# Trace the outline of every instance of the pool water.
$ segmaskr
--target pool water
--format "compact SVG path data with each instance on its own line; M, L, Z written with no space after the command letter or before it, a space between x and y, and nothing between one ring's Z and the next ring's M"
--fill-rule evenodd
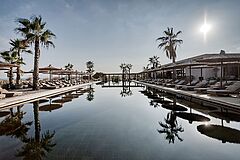
M65 94L50 100L53 105L51 110L47 107L42 107L50 102L41 103L37 102L26 104L22 107L16 107L12 109L13 115L2 116L0 119L0 159L66 159L77 160L81 159L92 160L106 160L111 159L128 160L142 160L173 159L196 160L209 159L214 160L239 159L240 155L240 133L240 124L238 119L240 119L240 111L236 110L232 111L224 108L205 108L196 104L191 104L192 108L183 105L189 103L170 95L142 87L109 87L103 88L99 85L93 85L91 89L87 90L83 95L73 96L60 105L55 100L65 96ZM186 110L181 110L170 108L167 102L156 103L156 92L167 101L175 101ZM195 118L191 115L197 115L198 118L187 120L188 117ZM233 119L228 113L234 112ZM229 116L227 117L219 118L222 116Z

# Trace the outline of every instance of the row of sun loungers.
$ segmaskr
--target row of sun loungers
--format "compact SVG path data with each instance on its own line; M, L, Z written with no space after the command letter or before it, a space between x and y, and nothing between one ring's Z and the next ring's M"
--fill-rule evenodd
M76 81L59 80L54 80L56 81L40 81L40 88L45 89L53 89L67 87L80 84L85 83L85 81L78 81L74 80Z
M39 83L41 89L55 89L65 87L67 87L80 84L85 83L88 81L81 81L73 80L75 81L71 80L73 81L62 80L46 81L41 80ZM24 92L13 91L9 91L0 87L0 99L16 96L22 95L23 93ZM32 87L31 86L31 84L25 83L24 84L26 88Z
M175 80L175 81L171 79L167 79L163 80L164 79L159 79L157 80L146 80L142 81L145 82L153 84L160 85L167 87L189 91L196 91L196 93L206 93L211 95L220 96L227 96L231 94L239 94L240 90L240 81L226 81L222 82L222 87L219 81L215 80L201 80L203 81L196 80L192 80L191 82L188 80L183 79L179 79Z

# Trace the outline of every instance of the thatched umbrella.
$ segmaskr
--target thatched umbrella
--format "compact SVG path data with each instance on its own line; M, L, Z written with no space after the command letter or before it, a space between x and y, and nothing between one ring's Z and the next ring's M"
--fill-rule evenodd
M18 65L14 64L12 64L0 61L0 68L7 67L18 67Z
M206 58L204 58L196 61L201 62L205 62L210 64L213 63L220 63L221 70L220 83L221 88L222 86L223 70L223 66L224 62L239 62L240 60L240 54L226 54L225 51L221 50L220 54L216 55L217 56L213 56Z
M72 76L70 75L76 72L74 71L67 70L63 69L59 69L61 70L56 70L53 72L52 73L52 74L59 75L69 75Z
M42 73L49 73L49 78L51 82L52 79L52 71L62 70L60 69L62 68L58 68L54 67L50 64L49 66L41 68L39 68L39 72Z
M9 70L9 68L4 67L0 67L0 70Z

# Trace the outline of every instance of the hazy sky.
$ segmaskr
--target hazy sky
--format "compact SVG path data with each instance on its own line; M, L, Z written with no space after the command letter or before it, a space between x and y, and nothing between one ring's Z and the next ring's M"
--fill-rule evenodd
M155 39L163 35L163 31L168 27L174 27L175 31L181 30L183 32L179 37L185 42L178 48L177 55L178 60L200 54L205 53L219 53L222 48L227 52L240 52L240 0L137 0L54 0L41 0L37 1L31 0L0 0L0 50L3 51L9 48L9 38L10 40L21 36L14 33L14 29L17 25L15 22L16 18L29 18L33 15L41 15L43 20L47 22L47 27L55 33L57 37L54 41L56 48L47 50L42 48L41 53L41 57L40 66L47 66L49 63L60 68L69 62L73 63L76 69L85 70L85 61L92 60L95 64L95 70L108 72L113 71L117 72L120 71L119 65L123 62L133 64L133 71L140 71L148 62L148 58L154 55L158 55L162 64L170 62L162 51L157 48L157 43ZM207 36L207 40L205 43L200 28L204 21L204 14L207 14L207 21L212 27ZM24 55L27 65L23 68L27 70L32 68L33 56L29 55Z

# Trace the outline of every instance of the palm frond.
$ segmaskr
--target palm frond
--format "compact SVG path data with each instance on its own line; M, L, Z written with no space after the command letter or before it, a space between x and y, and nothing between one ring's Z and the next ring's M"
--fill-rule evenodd
M168 42L166 41L161 43L158 45L158 48L162 48L164 45L165 47Z
M17 18L16 22L23 26L27 27L27 25L28 27L31 22L27 19L25 18Z
M23 50L23 52L31 54L32 54L34 53L30 50Z

